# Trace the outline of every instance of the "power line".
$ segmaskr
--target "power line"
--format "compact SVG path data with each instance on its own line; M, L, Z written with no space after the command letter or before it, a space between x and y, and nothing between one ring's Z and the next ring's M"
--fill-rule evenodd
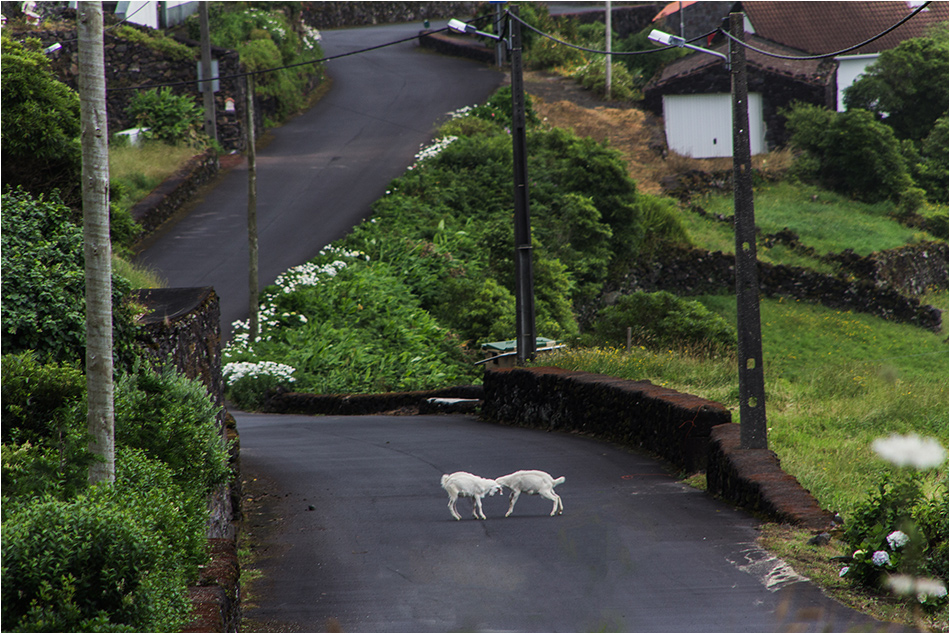
M589 48L573 44L557 38L523 21L520 17L509 14L510 17L517 21L523 26L548 39L556 43L589 53L616 56L630 56L656 53L673 47L656 48L652 49L637 51L608 51ZM716 29L687 41L691 43L707 37L717 32Z
M718 30L725 35L732 41L751 50L763 55L776 58L790 60L811 60L831 58L860 48L886 35L902 25L919 13L929 5L931 1L927 1L895 24L884 31L858 44L836 52L810 56L790 56L773 53L760 49L738 39L728 32L722 29Z
M257 70L210 78L206 81L213 81L235 79L253 75L254 76L277 71L326 62L395 45L418 39L418 34L405 38L344 53L278 67ZM155 88L180 86L194 84L197 80L188 80L184 81L112 88L106 92L118 92L134 90L147 90ZM430 32L437 33L448 31L448 26ZM484 21L484 17L470 21L475 22Z

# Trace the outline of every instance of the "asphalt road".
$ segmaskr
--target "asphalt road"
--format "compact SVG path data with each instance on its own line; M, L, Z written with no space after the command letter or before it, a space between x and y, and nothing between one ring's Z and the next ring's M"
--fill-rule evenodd
M376 631L381 632L526 631L731 632L880 630L882 625L834 602L784 564L755 545L758 523L753 518L674 479L649 457L585 437L495 425L464 415L324 417L237 414L243 476L257 500L246 523L259 542L264 579L254 586L253 606L244 610L252 628L269 631ZM507 496L484 499L485 521L472 519L470 499L459 500L460 522L451 518L440 476L459 469L494 478L519 469L542 469L567 480L556 488L564 503L564 515L550 517L551 503L536 496L521 496L511 517L505 518Z
M415 40L409 42L327 62L327 73L332 79L332 89L313 108L272 132L273 139L257 153L257 172L260 288L272 283L280 273L315 256L320 249L341 237L370 213L370 205L384 194L389 181L403 173L449 111L483 102L500 84L504 75L486 65L422 51ZM232 321L248 317L247 164L233 169L191 209L187 216L163 231L136 259L165 277L168 287L214 287L220 299L222 332L226 341L230 337ZM323 33L323 49L328 57L413 36L421 30L422 23L328 31ZM434 20L433 29L445 25Z

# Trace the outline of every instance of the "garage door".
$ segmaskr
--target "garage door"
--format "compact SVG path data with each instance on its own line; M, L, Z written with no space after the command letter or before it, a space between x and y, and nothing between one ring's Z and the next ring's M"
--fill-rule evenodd
M676 153L695 158L732 157L732 99L730 94L709 94L705 95L669 95L663 97L664 120L668 147ZM766 152L762 111L762 96L758 93L750 93L748 102L749 112L751 153L758 154Z

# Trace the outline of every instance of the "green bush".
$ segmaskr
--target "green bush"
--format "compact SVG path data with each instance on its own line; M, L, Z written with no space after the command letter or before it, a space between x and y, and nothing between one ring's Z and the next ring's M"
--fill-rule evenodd
M673 348L722 353L734 350L736 341L735 328L721 317L710 311L698 302L682 299L668 292L662 291L655 293L638 292L621 296L614 305L604 307L598 314L591 334L585 336L594 345L620 346L625 345L628 327L632 329L633 343L652 348Z
M49 199L35 198L21 190L3 193L0 237L2 266L2 346L5 353L33 350L43 359L65 362L85 362L85 283L82 229L70 221L71 211L54 196ZM128 298L130 291L128 281L113 274L113 332L115 363L117 368L130 367L135 356L134 345L135 330Z
M54 190L59 190L59 196L68 205L77 209L81 207L81 179L80 111L78 94L53 76L47 56L43 54L39 40L29 38L25 44L14 41L5 28L0 37L2 48L2 106L0 112L2 131L2 168L4 189L20 186L35 195L51 195Z
M143 134L147 138L160 140L170 145L186 142L199 147L202 143L203 117L203 108L197 105L192 97L185 95L175 95L168 86L136 93L132 98L126 110L127 114L137 125L149 129Z
M948 578L947 542L948 538L948 501L946 489L943 485L933 497L924 494L920 474L896 476L885 475L876 490L857 506L849 520L843 538L849 549L850 560L841 572L841 576L858 584L877 590L887 587L888 577L895 575L904 575L911 578L930 578L943 582L943 596L913 597L931 608L941 603L946 604L946 586Z
M622 40L618 44L616 50L622 52L649 51L649 54L617 56L617 59L627 67L638 88L642 88L645 84L651 80L662 67L686 55L689 51L684 48L674 47L660 49L648 39L648 34L655 28L651 25L641 31Z
M157 372L141 366L137 372L121 376L116 383L115 412L115 444L143 450L149 458L165 462L186 488L208 493L212 487L227 481L229 473L227 447L216 422L218 411L202 383L185 378L169 363Z
M119 38L145 45L157 51L161 52L164 56L177 61L184 61L195 60L198 56L198 51L158 31L150 30L146 32L130 25L122 25L114 30L114 34ZM196 36L196 40L201 38Z
M822 186L866 202L874 202L890 199L896 200L913 183L905 160L901 153L900 144L890 127L876 121L870 112L860 109L837 113L815 105L798 103L784 112L792 146L808 155L807 169L796 165L798 175L817 182Z
M186 585L195 579L203 545L203 521L194 515L195 503L183 497L171 483L169 472L159 463L148 464L142 456L118 453L116 486L98 486L65 503L45 496L25 503L5 518L2 578L2 609L5 628L14 631L178 631L186 623L190 609Z

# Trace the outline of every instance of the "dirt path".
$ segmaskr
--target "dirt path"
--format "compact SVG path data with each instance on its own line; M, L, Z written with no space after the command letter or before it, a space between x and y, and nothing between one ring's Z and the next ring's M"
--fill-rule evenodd
M599 142L607 140L610 146L620 151L627 163L630 176L636 181L640 190L653 194L661 193L660 180L668 171L663 159L665 144L662 121L652 114L632 106L603 101L571 80L539 72L529 72L525 74L526 91L534 98L534 107L541 119L554 126L569 129L579 136L589 137Z

